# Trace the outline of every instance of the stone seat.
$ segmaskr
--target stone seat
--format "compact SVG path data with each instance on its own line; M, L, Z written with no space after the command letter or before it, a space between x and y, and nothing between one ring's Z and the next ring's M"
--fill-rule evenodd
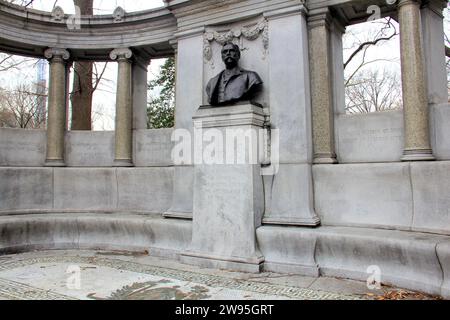
M257 238L261 251L265 258L264 271L299 273L316 276L320 275L347 278L366 281L371 274L367 272L369 266L377 266L381 273L381 283L398 286L450 298L450 237L425 233L364 228L323 226L315 229L310 228L263 226L257 230Z
M450 299L450 236L425 233L365 228L323 226L316 228L270 226L265 225L257 229L257 238L260 249L265 258L264 271L292 273L314 276L327 276L347 278L365 281L370 275L367 271L368 266L377 266L381 273L381 283L443 296ZM50 213L44 214L0 215L0 254L15 253L36 250L63 249L76 249L148 251L150 255L179 259L179 254L187 250L191 241L192 222L187 220L165 219L158 215L118 213L67 213L61 214Z
M69 213L57 214L33 214L0 216L0 254L14 253L35 250L60 249L126 250L135 251L142 251L147 250L152 255L174 258L190 244L191 238L191 223L183 220L167 220L157 215L145 215L120 213L108 214Z

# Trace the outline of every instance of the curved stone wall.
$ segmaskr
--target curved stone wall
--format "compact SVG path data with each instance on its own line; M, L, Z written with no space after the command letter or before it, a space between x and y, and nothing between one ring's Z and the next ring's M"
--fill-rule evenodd
M44 214L22 215L0 216L0 254L13 253L36 250L59 249L79 249L147 251L152 255L175 258L177 254L185 250L191 239L191 222L179 220L166 220L156 215L110 214L74 214Z

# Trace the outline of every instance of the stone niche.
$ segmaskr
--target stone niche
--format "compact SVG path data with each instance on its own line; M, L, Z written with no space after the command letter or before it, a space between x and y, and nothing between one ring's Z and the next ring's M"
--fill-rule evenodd
M203 88L206 88L207 82L212 78L222 71L225 67L221 57L221 49L224 43L228 42L232 42L238 45L241 50L241 58L239 62L239 66L244 69L254 71L258 73L264 83L262 92L254 100L264 106L268 105L269 98L268 81L269 83L268 70L268 21L262 15L253 19L229 24L211 27L207 27L203 36L204 45L203 52L204 65L203 74ZM207 96L205 90L203 90L203 103L207 104Z

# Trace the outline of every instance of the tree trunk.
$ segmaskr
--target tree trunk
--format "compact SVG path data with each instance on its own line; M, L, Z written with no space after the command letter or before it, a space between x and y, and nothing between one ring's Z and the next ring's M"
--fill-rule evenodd
M72 117L71 130L92 130L92 121L91 117L93 89L92 79L93 73L93 62L74 62L74 82L71 96L72 110ZM93 15L93 0L73 0L75 6L80 8L81 15Z

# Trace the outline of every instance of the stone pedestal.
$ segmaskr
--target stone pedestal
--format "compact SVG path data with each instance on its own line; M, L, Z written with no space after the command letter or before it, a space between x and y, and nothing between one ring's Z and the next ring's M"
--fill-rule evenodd
M256 230L261 224L264 207L264 199L263 184L258 146L262 149L260 138L265 119L262 108L248 104L241 104L232 106L220 107L201 107L193 117L194 121L196 146L194 153L195 160L194 179L193 233L190 250L180 257L183 262L201 266L227 269L250 272L260 272L264 258L259 251L256 240Z

